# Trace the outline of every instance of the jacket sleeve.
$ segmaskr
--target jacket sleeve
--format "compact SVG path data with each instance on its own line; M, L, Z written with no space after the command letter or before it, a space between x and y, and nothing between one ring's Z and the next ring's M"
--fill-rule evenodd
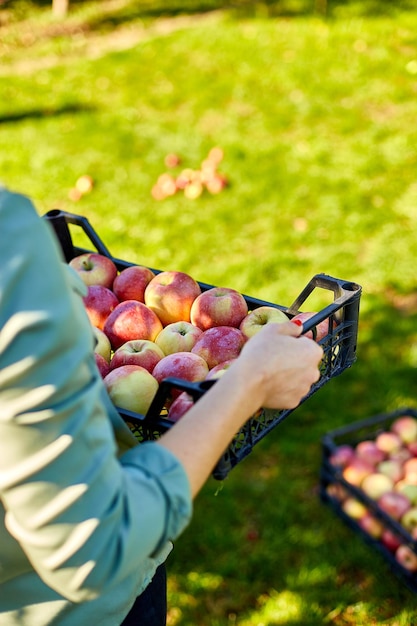
M0 496L5 512L5 524L9 533L16 539L39 576L55 591L75 602L94 598L133 575L140 582L140 566L181 533L191 517L192 507L188 480L182 466L174 456L163 447L151 442L133 447L119 457L109 414L114 411L94 361L92 332L80 295L73 289L55 240L44 220L40 219L30 201L23 196L0 189Z

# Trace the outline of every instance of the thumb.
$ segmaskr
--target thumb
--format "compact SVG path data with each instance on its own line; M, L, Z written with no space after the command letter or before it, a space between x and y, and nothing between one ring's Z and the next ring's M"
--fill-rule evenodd
M285 335L289 336L298 337L301 335L303 327L301 323L297 319L296 323L291 321L279 324L279 333Z

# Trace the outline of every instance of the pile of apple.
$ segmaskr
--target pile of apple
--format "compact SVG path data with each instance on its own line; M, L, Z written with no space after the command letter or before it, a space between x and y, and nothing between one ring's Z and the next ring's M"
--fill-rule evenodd
M261 306L250 311L243 295L232 288L213 287L203 291L197 281L187 274L179 271L165 271L156 273L146 266L132 265L119 271L112 259L95 252L86 252L73 258L69 263L87 286L88 292L83 301L97 340L95 351L96 362L112 401L118 407L145 415L163 379L173 377L194 383L221 376L239 355L245 343L266 324L287 322L289 318L282 310L273 306ZM166 407L169 419L176 421L192 406L193 401L189 393L173 390ZM323 322L317 329L316 341L327 333L327 323ZM291 318L302 322L315 312L303 312Z
M363 440L355 445L343 444L336 447L329 457L330 464L339 471L348 483L362 490L375 506L400 525L413 540L417 542L417 419L406 413L394 419L391 425L387 427L374 438ZM383 522L374 513L371 506L367 506L344 487L341 482L328 484L327 490L330 496L338 500L343 511L355 520L358 525L374 539L380 541L393 554L400 565L409 572L417 572L417 553L393 527Z

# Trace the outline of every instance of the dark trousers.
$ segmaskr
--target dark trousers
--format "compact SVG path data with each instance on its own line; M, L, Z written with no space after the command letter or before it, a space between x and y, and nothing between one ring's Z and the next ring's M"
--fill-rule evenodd
M167 608L167 590L166 569L164 563L157 569L151 582L141 595L137 598L133 606L120 626L166 626Z

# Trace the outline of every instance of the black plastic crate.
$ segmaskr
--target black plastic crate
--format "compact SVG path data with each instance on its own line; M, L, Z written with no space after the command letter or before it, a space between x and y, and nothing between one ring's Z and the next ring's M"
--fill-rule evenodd
M356 519L343 510L343 501L340 497L340 491L345 492L346 497L353 497L365 506L374 517L382 523L385 528L395 535L402 544L407 545L417 556L417 542L402 524L388 514L378 505L377 501L371 498L359 487L346 481L342 474L342 469L332 464L331 458L338 447L345 444L355 447L358 443L368 440L375 440L380 433L387 431L398 417L405 416L417 417L417 408L404 407L390 413L382 413L331 431L322 438L322 462L320 470L320 500L328 506L369 545L382 555L386 561L390 570L412 591L417 593L417 572L411 572L402 565L395 557L395 553L386 547L380 538L375 538L364 529Z
M325 320L328 320L328 334L320 341L324 354L320 368L320 378L302 402L315 393L332 378L339 375L356 361L359 308L362 288L354 282L339 279L323 274L318 274L312 278L290 307L254 298L243 294L250 310L266 305L275 307L284 311L291 317L297 314L306 300L315 289L329 290L333 295L333 301L304 323L302 332L306 333ZM173 388L186 391L196 400L203 395L214 382L210 381L194 383L179 379L169 378L162 382L151 406L146 415L141 415L121 409L117 409L139 441L155 439L172 426L172 422L168 420L164 405ZM115 263L119 271L134 264L112 256L107 248L85 217L57 210L53 210L44 216L52 225L59 239L65 258L69 262L73 257L88 251L96 251L112 259ZM246 457L260 440L296 409L290 410L261 410L249 420L238 432L213 471L213 477L219 480L224 479L233 467ZM81 248L74 246L69 226L81 227L94 249ZM203 291L212 288L210 284L198 282ZM156 273L163 271L153 268L149 268Z

